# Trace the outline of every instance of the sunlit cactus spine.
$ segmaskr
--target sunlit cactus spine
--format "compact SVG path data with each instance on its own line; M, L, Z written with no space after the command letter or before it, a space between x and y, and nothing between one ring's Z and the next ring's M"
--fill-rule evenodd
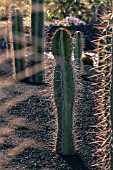
M11 19L11 27L10 31L13 32L9 35L12 35L12 38L10 37L12 49L13 52L10 54L12 54L11 58L12 56L13 73L13 77L17 80L23 80L26 76L26 70L25 72L26 68L25 64L24 49L24 44L25 38L24 34L23 17L21 10L19 8L18 9L16 5L12 5L11 8L10 21Z
M75 37L76 35L75 40L75 44L74 55L76 66L76 70L79 72L81 70L82 66L82 59L83 45L82 33L80 31L76 31L76 33Z
M32 4L31 19L31 26L32 42L32 56L31 60L32 76L32 82L39 84L42 84L44 80L44 68L43 64L44 56L44 0L32 0Z
M110 23L111 37L111 55L110 59L111 63L111 70L110 68L111 74L111 86L110 97L110 101L111 107L110 108L111 118L110 116L111 120L111 170L113 169L113 10L112 10L112 14L110 18ZM112 7L113 9L113 1L112 3Z
M100 102L98 99L99 105L99 110L97 110L97 114L98 116L100 111L100 116L103 117L102 123L101 121L100 124L101 125L97 125L97 129L99 126L102 127L103 125L104 131L102 132L101 132L99 137L104 137L101 135L105 132L106 132L106 137L102 142L103 144L101 148L100 147L100 152L102 151L105 153L104 160L102 156L101 159L102 160L104 161L100 163L103 169L108 170L112 170L113 168L113 12L111 12L107 11L106 15L101 18L101 28L99 25L98 29L102 30L101 31L100 37L98 39L97 44L99 44L98 53L100 58L99 62L99 66L100 76L102 80L102 85L100 88L99 93L101 93L101 98Z
M69 155L74 154L74 144L72 130L72 116L73 112L74 94L74 81L73 70L71 62L72 46L72 40L69 33L66 29L61 28L56 31L52 40L52 52L54 56L56 61L56 65L54 73L54 92L55 102L57 107L58 117L58 131L56 148L56 152L63 155Z

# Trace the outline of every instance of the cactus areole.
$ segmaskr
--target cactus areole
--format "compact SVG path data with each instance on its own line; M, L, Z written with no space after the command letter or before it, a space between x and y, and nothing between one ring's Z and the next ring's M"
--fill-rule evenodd
M44 73L43 69L44 70L43 66L44 54L44 0L32 0L32 4L31 21L31 25L32 41L32 57L31 61L32 73L32 80L33 82L39 84L37 83L42 84L44 77ZM40 71L38 73L38 67L41 67Z
M74 79L72 66L71 62L72 46L72 40L68 31L62 28L61 28L56 31L54 36L52 40L52 51L56 61L56 67L54 73L54 92L55 102L57 107L58 117L58 134L57 139L56 152L63 155L70 155L74 154L74 146L72 130L72 115L73 111L74 95Z

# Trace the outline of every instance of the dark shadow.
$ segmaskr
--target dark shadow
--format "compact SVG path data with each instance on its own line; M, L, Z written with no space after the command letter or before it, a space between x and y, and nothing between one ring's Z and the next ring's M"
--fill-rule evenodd
M31 170L35 170L42 169L46 168L54 170L60 169L61 170L88 170L84 165L81 159L78 155L70 156L62 156L58 155L54 152L49 151L51 150L46 149L42 150L44 149L40 147L39 149L28 148L24 150L21 154L17 155L16 158L15 158L6 165L5 168L15 167L16 166L20 164L25 168Z
M0 151L4 151L8 149L11 149L17 146L13 144L6 141L5 143L1 144L0 145Z
M31 138L37 140L35 141L45 142L43 143L51 141L51 137L54 130L55 131L54 127L52 127L51 126L51 122L55 121L55 119L54 115L51 114L53 111L51 104L51 103L49 100L49 98L40 96L32 96L14 106L6 112L10 115L12 115L23 118L26 118L28 124L30 122L34 123L34 125L37 125L36 129L27 127L27 125L23 126L18 126L20 127L15 128L15 134L22 138ZM54 122L53 125L54 126ZM39 128L38 126L39 124Z
M33 121L39 122L38 118L40 118L40 120L45 118L46 120L46 118L50 113L52 109L50 103L49 98L44 97L40 96L36 96L31 94L32 96L21 102L17 104L7 111L8 113L9 114L17 116L25 117L26 118ZM46 107L48 110L45 111Z
M95 83L99 83L98 79L94 77L91 78L91 76L96 75L97 78L98 76L98 72L95 72L97 71L93 69L91 70L90 66L86 66L84 70L84 71L87 76L83 77L80 77L80 86L77 86L76 97L75 107L74 111L76 119L75 120L75 130L76 140L77 150L80 155L84 158L84 162L89 165L91 166L95 161L99 160L99 156L97 155L92 156L95 151L96 153L97 148L100 149L98 145L97 144L97 137L100 131L102 134L103 132L101 127L100 129L96 128L96 127L99 122L101 122L101 119L97 118L99 117L95 115L96 111L96 108L98 105L97 101L98 97L98 96L96 92L97 91L100 89L100 86L96 84L97 85L93 85L95 81ZM101 150L100 153L98 152L101 156Z
M2 116L0 116L0 127L4 126L8 124L8 120L7 122L6 119ZM1 100L0 102L1 104Z
M40 86L40 85L44 86L48 86L50 84L45 82L44 81L40 83L38 83L30 81L30 78L28 77L26 78L25 78L19 82L21 82L29 85L36 86Z

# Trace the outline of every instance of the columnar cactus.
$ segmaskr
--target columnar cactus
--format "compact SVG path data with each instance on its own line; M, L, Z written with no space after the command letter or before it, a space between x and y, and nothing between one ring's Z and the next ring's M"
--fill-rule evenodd
M12 43L13 45L12 50L14 50L13 52L14 56L12 56L13 73L15 75L13 75L16 80L21 80L25 78L26 76L26 71L25 73L26 68L25 64L24 49L24 33L23 20L23 16L20 9L17 8L17 6L13 5L11 7L11 13L10 17L11 21L11 28L12 34L9 35L12 35L12 39L10 36L10 40L12 40L12 42L10 44Z
M72 130L72 115L73 111L74 95L74 79L72 66L71 62L72 46L72 40L69 33L66 29L61 28L56 31L54 36L52 40L52 51L56 61L56 67L54 73L54 95L58 113L58 132L56 149L57 153L65 155L69 155L74 154L74 144Z
M43 82L44 78L44 70L43 66L44 52L44 0L32 0L32 4L31 19L31 26L32 42L32 56L31 60L32 74L32 80L34 83L41 84ZM37 69L39 67L41 67L41 71L38 72Z
M75 45L74 54L76 66L76 70L79 71L81 70L82 66L82 58L83 46L82 33L79 31L77 31L76 34Z

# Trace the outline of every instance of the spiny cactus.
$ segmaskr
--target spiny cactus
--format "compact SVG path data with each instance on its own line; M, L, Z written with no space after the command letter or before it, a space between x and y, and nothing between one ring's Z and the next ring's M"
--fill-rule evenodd
M72 46L72 40L69 33L66 29L61 28L56 31L52 40L52 51L56 61L56 67L54 73L54 92L55 102L57 107L58 117L58 132L56 149L57 153L59 153L65 155L69 155L74 154L74 144L72 130L72 115L73 111L74 95L74 79L72 66L71 62Z
M32 56L31 60L32 74L32 80L34 83L41 84L44 80L44 70L43 66L44 54L44 0L32 0L32 4L31 19L31 26L32 42ZM41 67L41 71L38 72L37 69L39 67Z
M98 69L100 73L101 81L102 86L100 86L100 90L97 92L99 97L98 102L98 104L97 113L95 113L99 118L100 119L100 123L96 125L95 129L100 129L101 133L98 133L98 142L102 143L102 146L99 145L98 151L101 153L104 152L104 157L101 157L100 155L100 160L102 160L97 162L99 163L94 165L96 166L98 165L99 169L106 170L112 170L113 168L113 27L112 29L113 21L113 14L107 11L107 14L101 18L101 24L102 26L98 28L101 32L100 37L98 37L97 44L98 47L99 45L99 48L97 48L100 59L99 64L99 69ZM105 132L105 136L103 139L103 135Z
M11 43L9 44L13 45L12 48L13 52L11 53L12 55L13 74L14 78L17 80L21 80L25 78L26 76L26 71L25 73L26 68L25 64L24 49L24 33L23 20L23 16L20 9L18 9L16 5L12 5L11 8L11 13L10 17L11 23L10 21L11 25L11 27L10 31L13 32L9 34L13 36L11 37L10 38Z

